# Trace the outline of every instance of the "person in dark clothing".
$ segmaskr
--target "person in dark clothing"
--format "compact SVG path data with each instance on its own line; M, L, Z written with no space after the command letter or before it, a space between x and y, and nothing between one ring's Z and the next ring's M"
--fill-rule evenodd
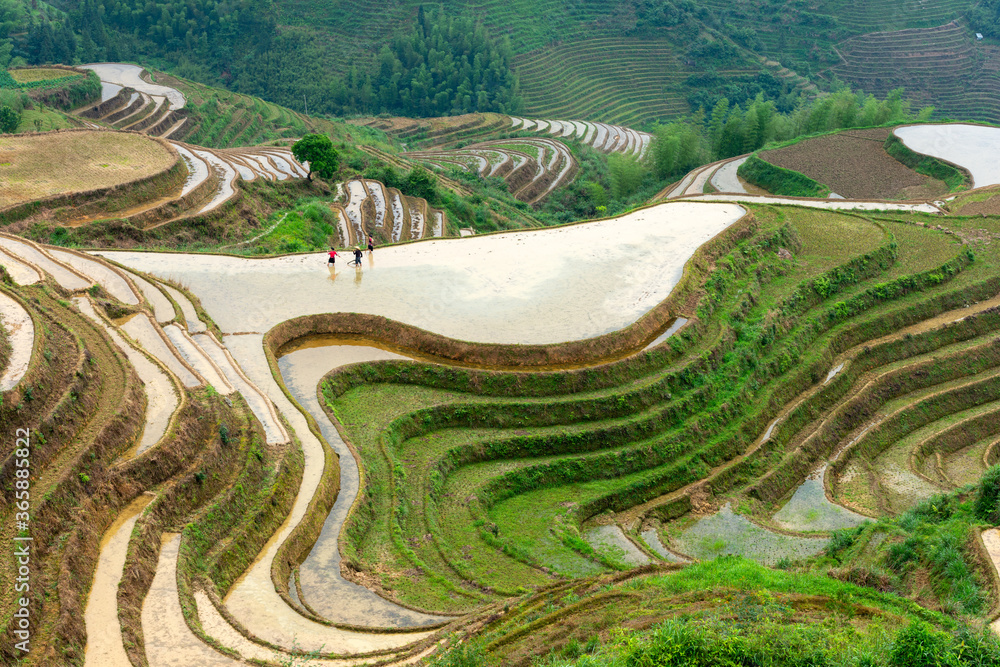
M359 247L355 247L354 252L356 267L359 268L361 267L362 257L362 252Z
M368 237L368 249L370 253L372 253L374 249L374 243L373 238L371 234L369 234Z

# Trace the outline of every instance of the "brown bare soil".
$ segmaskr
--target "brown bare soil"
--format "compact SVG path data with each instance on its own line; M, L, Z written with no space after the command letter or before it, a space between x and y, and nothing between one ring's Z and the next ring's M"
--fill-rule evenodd
M83 75L83 72L66 71L68 69L50 68L26 68L12 70L8 71L12 78L19 83L26 83L39 81L52 80L69 76L78 75Z
M98 188L111 187L144 178L169 169L177 159L165 146L143 135L95 131L66 132L3 136L0 140L0 208L52 196L93 190Z
M881 199L894 200L933 199L947 192L949 188L942 182L917 173L888 155L882 147L890 128L876 128L867 130L852 130L805 140L783 148L760 152L761 158L775 165L800 172L829 187L834 192L848 199Z

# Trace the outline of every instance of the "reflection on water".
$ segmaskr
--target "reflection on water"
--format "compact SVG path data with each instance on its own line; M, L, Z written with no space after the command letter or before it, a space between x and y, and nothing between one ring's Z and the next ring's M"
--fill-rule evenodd
M264 332L286 319L325 312L353 312L380 315L455 339L499 343L541 344L577 340L616 331L635 321L666 298L683 273L683 266L697 248L745 214L739 205L675 202L644 209L614 219L560 227L468 238L425 241L380 249L379 269L364 277L363 284L347 281L333 282L316 270L317 254L261 259L184 254L99 251L121 263L185 282L224 332Z
M314 546L299 568L299 582L302 592L302 600L319 614L332 621L358 624L364 618L364 625L386 627L410 627L435 623L445 619L408 610L384 599L366 588L342 578L340 571L341 557L338 547L338 538L349 509L357 496L360 480L357 462L334 426L321 408L317 394L317 386L322 377L332 369L346 364L372 360L407 358L393 352L360 345L329 345L320 347L304 346L279 358L278 365L284 382L294 398L316 421L324 438L338 456L341 472L340 491Z
M645 349L649 349L658 346L679 330L683 326L688 322L687 318L679 317L674 319L668 328L647 345Z

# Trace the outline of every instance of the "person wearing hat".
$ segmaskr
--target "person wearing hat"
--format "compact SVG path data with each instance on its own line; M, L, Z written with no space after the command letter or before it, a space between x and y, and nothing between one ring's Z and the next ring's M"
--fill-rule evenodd
M355 260L357 269L361 267L362 256L362 252L359 246L355 246L354 251Z

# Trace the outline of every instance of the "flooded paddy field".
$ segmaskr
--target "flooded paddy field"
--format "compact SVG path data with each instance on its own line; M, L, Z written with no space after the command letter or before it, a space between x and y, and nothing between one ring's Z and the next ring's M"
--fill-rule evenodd
M234 257L100 251L101 255L162 278L179 280L194 292L224 333L263 332L292 317L325 312L359 312L386 316L436 333L463 340L504 343L551 343L597 336L627 326L666 297L682 275L684 264L698 247L744 215L744 208L731 204L668 203L617 218L579 225L381 248L365 258L362 270L338 269L333 275L327 271L325 254L288 256L271 259L246 259Z

